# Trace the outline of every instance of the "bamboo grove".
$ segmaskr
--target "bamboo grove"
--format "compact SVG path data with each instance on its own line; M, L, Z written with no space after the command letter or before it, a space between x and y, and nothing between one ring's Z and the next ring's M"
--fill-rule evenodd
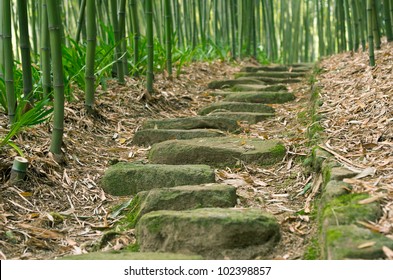
M369 52L371 66L375 65L374 49L378 49L384 36L389 42L393 40L392 30L393 0L306 0L302 1L272 0L67 0L12 1L0 0L0 113L7 114L9 123L7 135L0 135L0 148L9 145L21 152L12 142L12 137L24 127L34 125L52 119L51 153L60 156L64 123L64 101L75 101L71 86L77 86L85 92L84 102L86 111L91 114L95 111L95 90L100 83L104 88L107 79L116 78L119 84L124 84L127 76L145 79L147 96L154 95L154 73L165 71L168 77L179 76L182 65L191 61L219 59L236 60L252 57L261 63L273 62L287 64L317 60L319 57L350 50Z

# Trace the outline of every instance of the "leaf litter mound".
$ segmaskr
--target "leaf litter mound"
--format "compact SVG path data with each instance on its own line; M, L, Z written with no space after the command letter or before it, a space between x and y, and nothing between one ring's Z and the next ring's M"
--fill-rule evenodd
M393 239L393 90L393 43L383 43L381 50L376 50L376 66L371 68L368 64L368 56L366 52L351 52L339 54L323 60L320 65L323 71L319 77L320 97L324 104L318 109L323 118L321 122L324 129L324 142L321 146L326 150L333 152L336 158L349 168L361 173L354 178L344 180L354 187L354 192L365 192L370 194L371 198L367 203L379 200L382 204L383 215L378 222L372 222L362 223L362 225L374 231L380 232Z

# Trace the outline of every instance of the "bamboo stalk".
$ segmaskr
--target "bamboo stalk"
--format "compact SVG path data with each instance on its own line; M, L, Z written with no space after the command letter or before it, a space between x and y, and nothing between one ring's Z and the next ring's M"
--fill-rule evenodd
M94 64L95 60L96 40L96 17L95 0L87 0L86 3L87 10L86 15L86 25L87 39L86 56L85 79L85 108L90 115L94 112L95 90L95 85Z
M62 59L62 38L60 14L56 1L50 1L43 0L47 3L48 23L52 61L53 75L54 99L54 110L53 112L54 116L52 136L50 150L57 161L62 162L63 160L61 148L63 139L64 123L64 79Z
M373 18L373 10L374 6L373 4L373 0L367 0L367 14L368 34L369 54L369 65L373 67L374 65L375 67L374 45L373 28L374 23Z
M6 89L8 115L10 124L13 124L16 120L15 112L17 103L15 94L14 85L13 60L12 42L11 31L11 5L10 0L3 0L3 31L4 65L4 77Z
M46 0L41 0L41 6L40 39L40 66L42 73L42 82L43 94L45 98L48 96L51 91L51 80L50 57L50 48L48 22L47 9Z
M146 16L146 23L147 27L146 31L147 43L147 78L146 76L147 82L147 90L148 94L154 93L153 92L153 65L154 61L153 28L153 6L152 0L145 0L146 4L145 12Z

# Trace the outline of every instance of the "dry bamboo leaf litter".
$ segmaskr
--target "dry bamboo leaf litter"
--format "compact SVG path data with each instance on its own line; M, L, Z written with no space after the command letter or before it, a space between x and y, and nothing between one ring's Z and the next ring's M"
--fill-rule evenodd
M393 43L384 43L381 50L376 51L376 62L377 66L373 68L368 65L368 57L366 52L355 53L351 52L339 54L322 60L320 65L323 71L318 78L318 85L320 89L320 96L323 103L318 112L323 116L322 124L324 128L326 140L333 155L339 155L338 159L357 168L363 169L357 177L344 180L353 185L356 192L368 192L371 196L370 200L378 200L382 202L383 210L385 214L378 223L379 231L388 235L393 233L393 216L391 206L393 199L393 84L392 62L393 58Z

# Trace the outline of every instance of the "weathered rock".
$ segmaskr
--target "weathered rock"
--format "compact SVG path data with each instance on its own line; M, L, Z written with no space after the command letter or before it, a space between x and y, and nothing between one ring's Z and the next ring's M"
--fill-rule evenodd
M246 66L242 68L241 68L240 72L251 72L266 71L273 72L271 71L280 72L286 71L297 72L308 72L312 68L303 66L304 67L295 67L279 65L271 65L269 66Z
M232 87L232 86L240 84L250 84L263 85L265 84L261 81L251 78L243 78L241 79L233 79L221 80L217 80L213 81L208 84L208 88L213 89L219 89Z
M329 225L345 225L358 222L356 221L376 221L380 218L381 214L380 204L377 202L368 203L364 204L359 204L359 201L369 198L369 194L360 194L357 193L353 194L348 194L342 195L332 200L325 205L322 213L322 220L325 227Z
M244 84L240 84L232 87L232 91L238 92L247 91L255 91L260 92L266 91L270 92L287 91L287 86L283 85L252 85Z
M175 164L205 164L216 167L236 166L241 161L248 163L253 163L263 165L272 164L279 161L284 157L286 152L285 148L279 141L273 140L247 139L236 137L213 137L211 138L198 138L190 140L170 140L153 145L149 153L149 159L152 163Z
M143 253L139 252L117 251L109 251L107 252L92 252L92 253L69 256L67 256L60 259L65 260L200 260L204 259L201 256L195 255L176 254L170 253L161 253L145 252Z
M224 131L234 132L238 132L240 130L240 126L233 119L229 119L219 116L195 116L193 117L187 117L181 118L150 120L146 121L142 127L142 129L182 129L186 130L195 129L216 129Z
M201 138L208 137L219 137L227 135L220 130L208 129L193 129L189 130L179 129L146 129L144 130L140 130L135 133L133 140L133 144L138 145L144 145L146 146L161 142L168 140Z
M143 216L137 224L137 237L141 251L169 252L201 255L206 258L219 259L227 258L236 259L251 259L262 257L267 254L280 239L280 227L274 217L258 209L240 209L205 208L196 210L180 211L161 211L151 212Z
M206 165L170 165L148 164L122 163L118 163L118 164L111 166L105 173L100 183L104 191L110 194L119 196L135 194L141 191L150 190L156 188L167 188L184 185L195 185L215 182L215 177L214 170L210 167Z
M374 259L381 259L386 257L382 250L383 245L393 250L393 240L390 239L379 233L373 232L367 229L359 227L355 225L347 225L343 226L331 226L327 229L326 234L323 238L324 239L323 258L331 260L356 259L365 259L369 260Z
M128 227L133 227L140 217L149 212L161 210L174 210L178 211L185 210L190 210L200 208L223 208L234 207L237 202L236 188L235 187L223 184L212 183L210 184L182 186L170 188L157 189L153 189L149 191L139 192L133 199L129 207L128 208L132 210L125 215L124 221L121 221L122 224L126 223Z
M261 75L260 75L257 73L238 73L234 75L236 76L234 77L240 78L244 78L246 77L258 80L264 82L264 83L269 85L276 84L285 84L296 83L301 82L301 79L297 78L276 78L268 77Z
M325 160L322 164L322 172L324 184L332 180L340 181L346 178L351 178L357 175L358 173L341 166L340 165L337 161L333 160Z
M214 111L209 114L210 115L217 115L234 119L234 120L242 122L246 122L249 124L254 124L264 120L272 117L276 115L273 113L258 113L240 112Z
M232 112L243 112L264 113L274 113L275 110L271 107L264 104L251 103L237 102L215 102L217 103L212 103L212 104L201 109L198 113L201 115L206 115L216 110L224 110Z
M226 96L223 101L238 102L254 103L277 104L284 103L286 102L293 101L295 98L294 94L289 92L236 92Z
M305 73L297 72L279 72L275 71L269 72L262 71L259 71L255 72L241 72L235 73L235 77L239 78L240 77L244 77L251 78L255 77L280 78L286 79L293 78L301 78L305 76Z
M328 182L323 190L321 199L324 205L333 199L345 194L348 194L352 188L349 184L342 181L341 181L332 180Z

